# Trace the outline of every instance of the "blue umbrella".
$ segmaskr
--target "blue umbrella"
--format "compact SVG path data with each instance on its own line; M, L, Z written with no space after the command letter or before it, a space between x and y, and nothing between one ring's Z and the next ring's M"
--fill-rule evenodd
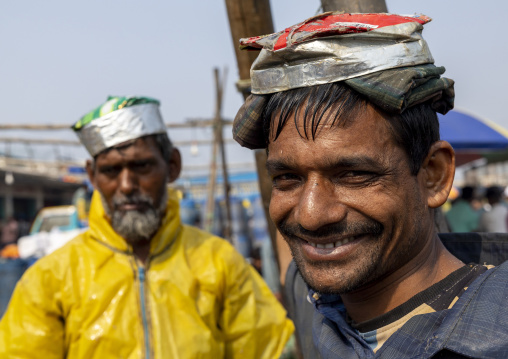
M500 126L486 120L456 110L452 110L445 115L438 114L440 125L440 131L441 139L448 141L457 152L463 151L481 153L508 148L508 131Z

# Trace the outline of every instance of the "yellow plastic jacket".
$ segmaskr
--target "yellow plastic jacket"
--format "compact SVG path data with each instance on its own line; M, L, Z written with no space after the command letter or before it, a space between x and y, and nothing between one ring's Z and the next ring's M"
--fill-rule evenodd
M230 244L224 240L180 223L178 200L171 190L163 224L152 240L149 257L145 269L133 256L131 248L110 226L98 195L93 196L89 221L91 228L58 250L36 262L25 274L17 285L9 306L0 324L0 358L101 358L174 358L264 358L271 359L279 357L286 342L294 329L292 322L286 318L286 313L258 274Z

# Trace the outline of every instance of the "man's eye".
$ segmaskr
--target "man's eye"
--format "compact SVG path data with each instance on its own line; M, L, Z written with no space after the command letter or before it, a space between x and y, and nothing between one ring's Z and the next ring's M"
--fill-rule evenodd
M344 177L359 177L366 176L370 175L370 172L364 171L349 171L344 173Z
M119 169L115 167L103 167L99 169L99 172L105 175L110 176L117 174L119 171Z
M134 163L132 167L137 171L146 171L150 169L152 163L148 161L144 161L140 162Z
M284 174L278 175L273 177L272 183L274 188L281 190L288 189L292 186L297 185L300 181L300 177L294 174L288 173L289 174Z
M377 178L377 174L367 171L347 171L339 175L339 180L342 181L349 183L364 183L369 182Z

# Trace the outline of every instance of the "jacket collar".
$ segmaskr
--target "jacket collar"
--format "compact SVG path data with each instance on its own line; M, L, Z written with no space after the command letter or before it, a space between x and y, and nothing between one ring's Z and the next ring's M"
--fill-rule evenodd
M94 191L92 198L90 209L89 218L90 233L91 237L116 250L127 253L133 253L132 246L112 228L109 217L106 214L98 191ZM156 255L164 251L170 245L171 245L180 231L181 227L178 196L175 190L168 188L168 198L166 212L164 216L160 227L151 240L150 249L150 256Z

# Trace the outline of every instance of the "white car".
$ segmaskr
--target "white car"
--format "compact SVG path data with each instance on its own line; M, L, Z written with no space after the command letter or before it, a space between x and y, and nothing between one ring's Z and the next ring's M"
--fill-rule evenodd
M50 253L59 248L76 236L87 229L86 225L79 221L76 207L71 205L66 206L61 206L47 207L41 210L37 215L32 225L29 235L22 237L18 240L18 249L20 257L25 259L30 258L40 258Z

